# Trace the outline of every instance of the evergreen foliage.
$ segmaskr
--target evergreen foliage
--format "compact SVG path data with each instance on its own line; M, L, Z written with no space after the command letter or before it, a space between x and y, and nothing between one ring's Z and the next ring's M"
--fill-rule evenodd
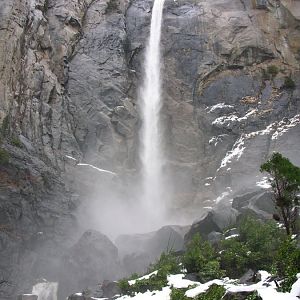
M217 278L223 277L226 273L220 269L220 265L217 254L213 247L211 246L209 242L201 240L200 235L196 234L188 245L185 254L183 255L182 262L188 273L196 273L201 281L208 281Z
M296 232L296 223L298 216L299 212L297 207L299 204L299 197L297 196L300 191L300 168L292 164L288 159L284 157L279 153L274 153L268 161L261 165L260 171L269 173L272 176L269 180L271 184L274 196L275 205L279 212L281 218L285 227L287 235L291 234Z
M5 149L1 148L0 149L0 165L4 165L8 163L9 161L10 156L8 152Z
M239 236L221 241L220 249L221 267L226 270L226 275L235 278L240 276L249 269L257 270L257 268L271 271L276 253L285 236L280 229L278 229L275 221L263 222L250 217L245 217L241 222L238 228Z
M288 89L292 90L295 89L296 85L294 81L291 77L285 77L285 79L283 87L284 89Z

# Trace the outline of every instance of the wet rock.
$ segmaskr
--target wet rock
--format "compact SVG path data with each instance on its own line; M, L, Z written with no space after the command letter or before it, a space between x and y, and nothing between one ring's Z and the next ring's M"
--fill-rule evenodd
M119 236L116 240L116 244L123 259L123 263L128 274L136 273L142 273L146 271L150 263L153 263L160 256L162 252L179 251L184 248L184 241L183 237L187 230L187 227L175 226L165 226L157 231L146 234L126 235Z
M251 269L250 269L239 279L239 283L242 284L252 284L260 281L260 274L256 272L255 272Z
M267 191L255 191L257 192L248 193L235 197L232 204L233 208L237 209L242 215L250 214L258 218L263 219L271 219L273 215L276 211L275 205L272 197L272 193Z
M213 244L218 244L224 237L222 233L221 232L217 232L213 231L214 232L210 232L207 237L208 241Z
M64 257L62 274L61 275L61 283L62 287L61 296L68 295L73 291L83 290L92 291L91 287L96 286L103 280L112 280L120 276L120 267L118 255L118 250L114 244L104 235L94 230L89 230L84 233L75 245L70 248L68 254Z
M207 239L209 234L213 232L219 232L222 230L221 229L218 225L214 219L214 212L208 212L202 219L194 223L191 228L185 236L185 238L184 236L185 242L189 242L193 237L195 234L199 234L202 238Z
M117 295L120 295L121 293L121 289L119 287L117 282L105 281L102 283L103 297L106 298L111 298Z

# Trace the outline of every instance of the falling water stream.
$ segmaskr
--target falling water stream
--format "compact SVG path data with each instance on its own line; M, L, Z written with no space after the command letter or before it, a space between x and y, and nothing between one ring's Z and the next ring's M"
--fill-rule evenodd
M163 196L164 198L163 173L164 158L161 143L162 139L161 135L162 131L160 117L160 110L162 105L161 96L161 62L160 47L163 7L165 0L154 0L152 12L150 35L149 41L146 49L145 64L145 75L143 84L140 92L141 98L140 100L143 123L141 131L141 150L140 154L142 165L142 176L143 183L142 204L147 213L149 220L155 223L161 222L164 213Z

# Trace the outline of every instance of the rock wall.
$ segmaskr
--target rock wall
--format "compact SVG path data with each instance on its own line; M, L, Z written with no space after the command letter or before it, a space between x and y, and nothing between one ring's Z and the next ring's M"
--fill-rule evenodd
M31 288L34 279L43 276L55 282L57 258L65 256L80 234L79 226L90 220L82 220L80 225L73 213L86 204L92 194L102 201L111 189L119 195L131 195L126 186L134 186L139 175L138 134L140 123L138 108L138 87L142 77L142 61L150 23L152 2L147 0L9 0L0 2L0 121L1 125L0 184L0 268L12 284L2 289L4 298ZM213 205L217 198L230 198L246 190L255 189L260 178L259 166L273 150L280 151L300 166L300 92L299 69L300 50L299 15L299 0L211 0L167 0L165 4L162 43L164 90L163 118L168 165L167 169L174 187L169 208L174 219L184 216L188 220L193 220L203 208ZM101 175L92 166L79 166L80 162L117 172L118 178L112 181Z

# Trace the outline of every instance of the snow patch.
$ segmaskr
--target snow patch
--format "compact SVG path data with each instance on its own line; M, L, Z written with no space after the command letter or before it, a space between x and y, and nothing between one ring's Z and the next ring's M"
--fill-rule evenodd
M206 108L207 111L208 109L208 113L213 113L215 110L220 109L228 108L230 109L234 109L234 106L225 104L226 103L219 103L210 107Z
M263 177L260 181L256 182L256 186L261 187L259 188L267 189L271 188L271 185L269 181L268 177Z
M138 293L132 297L128 296L123 296L116 299L117 300L125 300L129 299L136 300L169 300L172 287L173 288L190 288L185 293L186 297L193 298L207 291L211 285L216 284L224 287L227 291L232 293L257 291L260 296L263 300L299 300L298 296L300 292L300 272L297 276L298 280L293 285L290 293L281 293L276 290L276 284L268 279L272 276L267 271L259 271L261 277L261 281L255 284L249 285L237 284L238 281L227 278L219 279L215 279L203 284L197 282L184 279L184 274L169 275L167 278L168 280L168 286L164 287L161 291L148 291L144 293ZM149 277L155 274L153 271L151 274L145 275ZM145 278L144 276L136 280L139 280Z
M239 234L235 234L231 235L225 238L225 240L226 240L234 238L239 237Z
M86 166L94 169L98 171L103 173L107 173L112 175L116 175L117 174L113 172L108 170L102 169L99 168L94 166L94 165L83 163L78 163L77 166Z
M158 271L157 270L151 273L141 277L134 280L132 280L128 281L129 285L133 285L137 282L136 281L142 280L146 279L144 280L151 279L149 278L155 275L157 275Z
M229 163L231 163L234 158L237 162L239 160L243 153L245 149L244 142L244 138L242 135L235 143L232 150L227 152L226 156L223 159L220 166L217 171L217 172L222 168L226 167Z
M186 275L182 274L177 274L175 275L169 275L167 279L168 281L168 285L172 286L175 288L187 288L196 284L196 285L200 285L200 283L198 282L193 281L182 278Z

